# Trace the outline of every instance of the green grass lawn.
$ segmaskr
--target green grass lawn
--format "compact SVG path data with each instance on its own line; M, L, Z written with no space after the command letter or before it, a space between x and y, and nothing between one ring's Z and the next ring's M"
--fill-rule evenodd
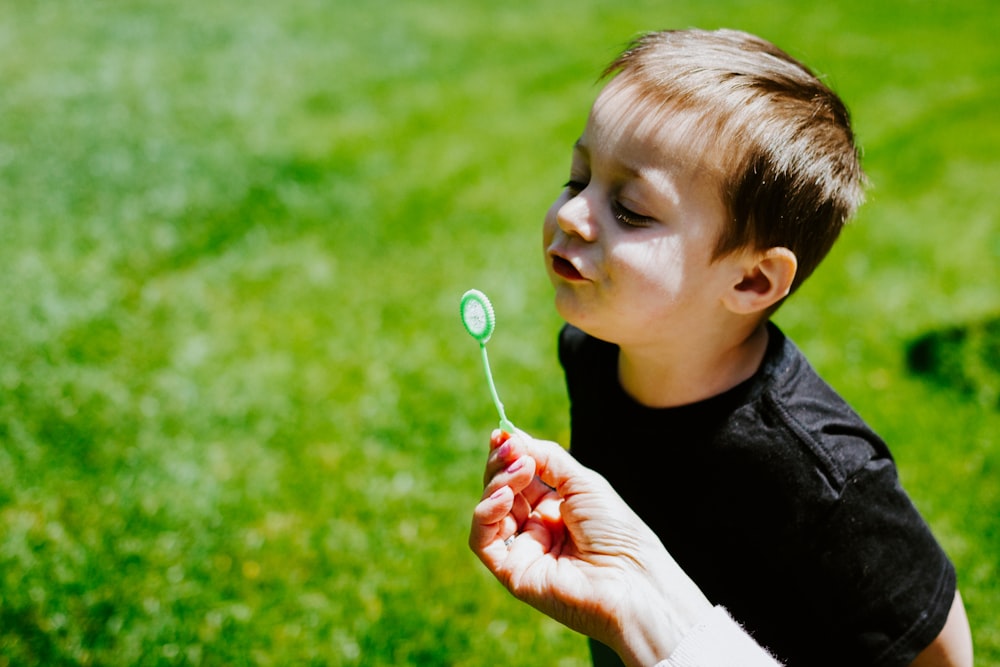
M529 3L180 0L170 1L4 3L0 34L0 439L0 665L586 665L585 641L510 598L465 547L470 512L478 499L489 431L496 422L475 347L457 319L458 297L471 286L490 294L499 315L490 358L510 418L539 436L567 441L566 399L554 349L558 323L540 259L541 216L566 179L570 145L580 131L602 66L638 31L664 27L737 27L766 36L822 72L852 107L873 188L859 217L824 265L777 317L823 373L890 442L905 484L955 561L974 631L978 665L1000 665L1000 416L996 343L982 337L1000 313L1000 128L999 16L991 3L727 1L688 3L545 0ZM929 339L935 352L914 364L912 350Z

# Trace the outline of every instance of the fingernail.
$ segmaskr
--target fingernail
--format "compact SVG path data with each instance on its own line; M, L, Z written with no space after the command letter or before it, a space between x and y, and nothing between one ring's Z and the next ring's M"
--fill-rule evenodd
M512 463L506 468L506 472L512 473L518 471L523 467L525 462L523 457L516 460Z
M497 449L496 453L501 459L505 458L509 455L512 448L510 444L505 442Z
M490 446L491 449L496 449L511 438L511 434L501 429L496 429L491 433Z
M495 491L494 492L489 498L492 500L495 500L502 496L506 488L507 487L501 487Z

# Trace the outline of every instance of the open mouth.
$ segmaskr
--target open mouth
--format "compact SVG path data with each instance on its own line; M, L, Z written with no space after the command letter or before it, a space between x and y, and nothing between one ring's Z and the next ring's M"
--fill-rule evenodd
M553 271L562 278L569 280L584 280L583 275L575 268L571 262L559 256L552 256Z

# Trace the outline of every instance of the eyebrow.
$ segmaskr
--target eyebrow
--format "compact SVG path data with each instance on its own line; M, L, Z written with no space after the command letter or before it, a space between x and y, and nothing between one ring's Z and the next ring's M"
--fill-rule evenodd
M614 165L615 169L624 173L633 178L644 178L641 170L629 164L616 161ZM574 151L580 153L590 161L591 159L591 154L589 149L583 141L583 136L574 141L573 147Z

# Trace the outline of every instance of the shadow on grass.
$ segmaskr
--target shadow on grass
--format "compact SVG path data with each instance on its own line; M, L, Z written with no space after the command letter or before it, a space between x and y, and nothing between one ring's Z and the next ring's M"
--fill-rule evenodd
M911 371L939 385L954 389L977 400L984 405L1000 410L1000 315L980 322L956 326L924 334L910 343L907 350L907 364Z

